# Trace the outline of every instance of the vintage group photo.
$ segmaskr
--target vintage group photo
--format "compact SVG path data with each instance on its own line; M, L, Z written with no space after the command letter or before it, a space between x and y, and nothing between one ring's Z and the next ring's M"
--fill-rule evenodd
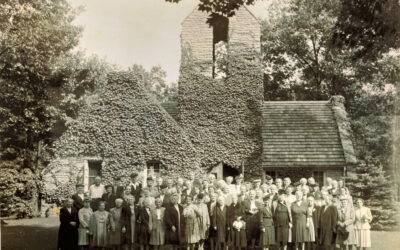
M3 0L0 6L0 249L61 250L395 250L400 244L400 84L400 2L396 0L52 0Z

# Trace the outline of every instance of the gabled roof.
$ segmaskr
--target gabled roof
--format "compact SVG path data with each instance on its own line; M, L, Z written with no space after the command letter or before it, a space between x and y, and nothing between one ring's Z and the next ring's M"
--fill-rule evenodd
M263 121L262 129L263 147L263 167L298 167L302 166L327 167L342 167L349 163L355 163L348 159L352 158L347 156L343 146L345 142L342 140L333 106L330 101L276 101L274 102L264 102L262 111ZM351 149L350 151L354 154L351 142L350 140ZM353 154L352 159L355 159Z

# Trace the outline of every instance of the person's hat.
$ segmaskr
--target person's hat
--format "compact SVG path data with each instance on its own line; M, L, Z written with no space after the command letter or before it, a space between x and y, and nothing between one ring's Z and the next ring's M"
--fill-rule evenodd
M114 187L110 184L109 184L105 186L105 189L107 189L111 187L112 188Z
M165 184L163 182L160 186L161 189L164 189L169 187Z
M84 187L84 184L79 183L75 185L77 186L75 187Z
M197 196L198 199L203 199L204 195L203 193L199 193Z
M253 183L261 183L261 180L260 179L257 179L253 180Z
M139 174L135 172L131 174L130 177L132 178L136 178L138 175Z
M91 201L89 197L90 196L85 196L83 201L86 202L90 202Z
M266 175L265 178L267 180L272 180L272 177L270 175Z
M154 181L154 178L152 176L148 176L147 179L147 181Z

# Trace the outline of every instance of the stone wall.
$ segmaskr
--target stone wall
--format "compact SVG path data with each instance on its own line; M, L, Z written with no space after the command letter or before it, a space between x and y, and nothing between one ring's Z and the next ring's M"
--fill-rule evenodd
M229 20L229 43L231 47L237 45L243 46L244 44L248 48L252 49L254 51L261 52L261 30L259 21L253 15L246 7L242 7L237 11L235 16L231 17Z

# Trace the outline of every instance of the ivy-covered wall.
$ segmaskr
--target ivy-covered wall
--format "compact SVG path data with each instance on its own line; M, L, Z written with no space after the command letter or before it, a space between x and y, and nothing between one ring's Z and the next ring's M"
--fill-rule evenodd
M199 69L198 63L190 57L190 53L183 54L179 84L179 96L178 101L180 126L185 129L197 151L204 169L209 170L221 162L235 168L240 168L243 160L247 177L261 174L261 157L262 149L261 126L261 108L263 100L263 90L262 71L257 59L258 52L241 54L230 50L227 62L228 70L227 78L221 79L215 79L203 75Z
M108 83L99 95L87 109L81 112L78 118L70 125L68 129L54 144L52 148L54 155L43 177L45 185L44 192L45 198L62 198L73 193L75 184L79 181L85 159L94 158L103 160L102 173L105 183L112 183L116 176L122 176L124 182L128 182L131 173L140 171L146 166L146 162L157 159L170 175L189 176L193 173L200 175L201 171L196 152L190 140L179 126L159 104L145 91L143 86L139 85L132 74L124 72L119 72L108 75Z

